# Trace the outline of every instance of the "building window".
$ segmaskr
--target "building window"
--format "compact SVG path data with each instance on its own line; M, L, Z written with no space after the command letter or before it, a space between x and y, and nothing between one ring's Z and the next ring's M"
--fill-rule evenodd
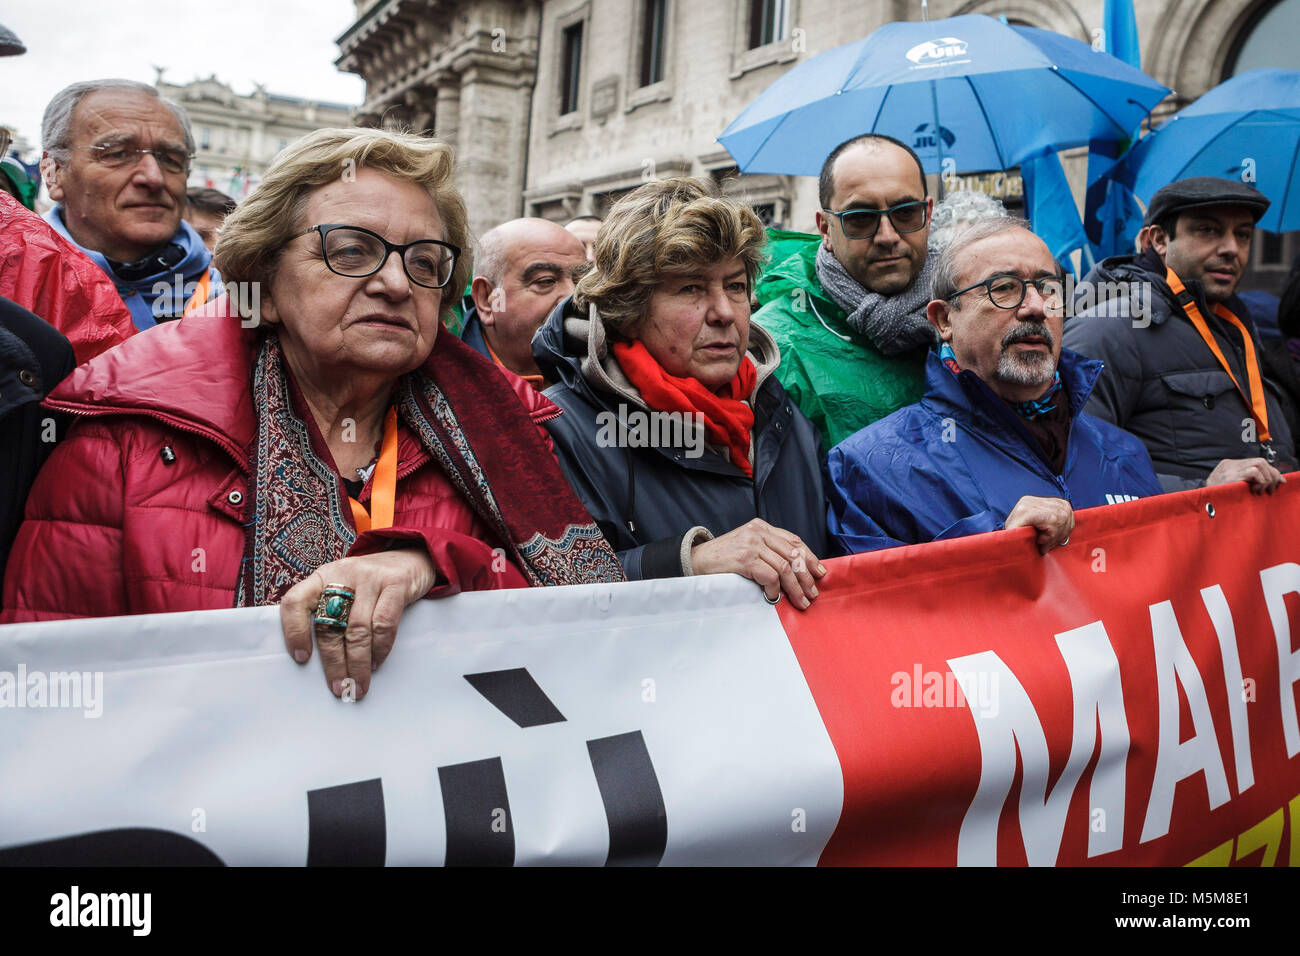
M1262 238L1259 264L1265 266L1278 266L1284 264L1283 247L1283 235L1277 233L1260 230L1257 234Z
M211 128L204 126L199 127L200 137L200 148L205 149L209 149L211 145Z
M1256 12L1239 34L1227 58L1228 68L1225 72L1225 79L1256 68L1295 69L1295 50L1291 40L1300 28L1300 0L1279 0L1273 3L1250 4Z
M790 0L749 0L750 13L749 26L749 48L752 49L785 39L788 34Z
M720 167L710 170L710 176L718 187L724 191L735 181L739 179L740 175L739 167L735 165Z
M579 104L580 74L584 23L578 22L565 28L562 33L562 65L560 79L560 115L576 112Z
M640 86L645 87L662 81L664 77L665 47L667 23L667 0L644 0L644 8L641 54Z
M594 214L603 219L607 217L609 212L618 200L634 191L633 187L611 190L593 195L592 202Z

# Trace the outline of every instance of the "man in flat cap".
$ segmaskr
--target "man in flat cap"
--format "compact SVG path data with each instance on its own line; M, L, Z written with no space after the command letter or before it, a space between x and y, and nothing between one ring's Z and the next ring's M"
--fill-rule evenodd
M1255 226L1270 201L1246 182L1198 176L1170 183L1153 195L1146 218L1152 246L1137 255L1107 258L1080 287L1076 302L1079 312L1065 324L1064 346L1106 363L1085 410L1134 434L1145 443L1163 487L1168 491L1246 480L1256 494L1273 491L1296 466L1295 445L1273 386L1263 376L1254 326L1244 305L1234 294L1247 264Z

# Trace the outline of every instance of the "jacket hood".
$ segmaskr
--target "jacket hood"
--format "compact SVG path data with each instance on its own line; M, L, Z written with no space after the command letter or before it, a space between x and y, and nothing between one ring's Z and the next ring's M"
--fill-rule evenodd
M127 280L116 274L106 257L102 254L79 245L67 230L61 203L49 210L43 217L60 235L95 263L115 285L131 313L136 326L142 330L158 323L153 309L158 298L165 298L163 316L179 315L192 291L191 287L209 268L211 289L218 295L221 291L219 271L211 265L212 256L193 227L183 219L170 242L183 249L184 257L174 266L162 268L141 279ZM186 287L179 296L174 287L178 272L186 281Z
M649 410L638 389L627 377L611 353L606 325L593 304L584 316L570 297L560 301L533 340L534 358L546 380L560 383L597 400L601 404L624 402L645 410ZM751 320L747 353L756 366L757 376L754 395L780 364L780 351L771 335Z
M228 297L223 296L195 314L178 321L165 323L131 338L81 366L50 394L45 404L54 409L85 414L133 413L150 415L222 437L229 449L243 462L253 437L255 418L250 389L250 374L262 336L256 328L243 328L238 316L230 313Z

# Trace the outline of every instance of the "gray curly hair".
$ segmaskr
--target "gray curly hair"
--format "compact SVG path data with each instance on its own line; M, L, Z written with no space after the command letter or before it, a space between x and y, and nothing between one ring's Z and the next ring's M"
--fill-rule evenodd
M1008 217L1009 213L1001 201L985 193L974 190L958 190L947 194L944 200L936 205L932 218L929 244L933 251L941 251L951 240L960 228L978 220Z

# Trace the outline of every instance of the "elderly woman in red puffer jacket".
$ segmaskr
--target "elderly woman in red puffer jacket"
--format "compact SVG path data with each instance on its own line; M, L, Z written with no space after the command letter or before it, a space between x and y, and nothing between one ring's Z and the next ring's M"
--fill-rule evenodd
M261 307L255 322L242 321L225 297L194 316L150 330L79 368L46 401L77 420L36 480L9 563L4 588L4 621L21 621L279 604L288 649L300 663L310 657L313 634L335 695L350 678L358 698L392 646L402 609L415 600L464 590L622 580L617 559L563 478L539 423L560 410L439 329L470 272L466 210L451 180L453 161L449 148L415 135L361 129L316 131L282 152L261 185L226 222L216 252L227 286Z

